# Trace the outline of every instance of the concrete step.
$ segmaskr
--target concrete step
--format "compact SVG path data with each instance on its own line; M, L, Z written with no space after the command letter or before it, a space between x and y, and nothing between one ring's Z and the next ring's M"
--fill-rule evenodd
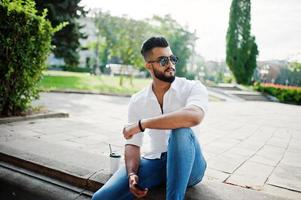
M78 188L45 176L20 168L10 165L2 163L0 165L0 199L7 200L48 200L52 199L59 200L87 200L91 199L91 192L83 190L82 188Z
M270 101L267 97L260 93L255 91L238 91L231 90L227 91L227 93L238 97L247 101Z
M50 199L61 200L86 200L91 198L93 193L104 183L97 183L100 185L97 188L89 186L85 180L78 179L78 180L68 178L68 174L61 172L65 176L53 178L46 175L57 174L57 171L50 172L51 168L48 168L37 163L31 163L31 169L38 168L47 168L47 170L41 170L39 173L4 162L0 162L0 173L1 199L28 200L46 200ZM186 200L248 200L250 199L255 200L284 200L288 198L279 197L269 194L231 185L206 180L193 187L188 188L185 197ZM150 190L148 196L142 199L149 200L164 200L166 197L165 190L165 186L160 186ZM28 166L29 161L16 158L15 159L9 155L9 159L2 159L6 156L2 154L1 160L5 160L20 166ZM64 178L68 180L68 183L64 182ZM22 164L23 161L27 164ZM76 182L69 181L71 180L76 181ZM84 187L78 187L79 185ZM79 183L81 181L84 183Z
M234 91L233 90L237 91L241 91L242 90L238 87L234 85L221 85L217 86L211 86L209 87L223 90L227 91L228 90Z

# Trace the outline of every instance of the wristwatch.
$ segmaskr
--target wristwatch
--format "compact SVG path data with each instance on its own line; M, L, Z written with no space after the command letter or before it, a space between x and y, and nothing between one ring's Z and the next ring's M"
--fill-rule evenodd
M135 175L137 174L132 172L128 174L128 178L130 178L130 176Z

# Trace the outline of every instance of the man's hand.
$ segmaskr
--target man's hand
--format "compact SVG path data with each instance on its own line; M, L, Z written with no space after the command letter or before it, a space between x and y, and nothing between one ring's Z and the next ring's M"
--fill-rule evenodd
M140 132L140 129L138 125L138 122L136 123L126 125L123 129L123 134L125 139L129 139L133 137L132 136Z
M134 174L129 176L129 184L130 192L136 196L137 198L141 198L147 195L148 190L147 188L143 189L139 188L138 185L138 179L139 179L137 175Z

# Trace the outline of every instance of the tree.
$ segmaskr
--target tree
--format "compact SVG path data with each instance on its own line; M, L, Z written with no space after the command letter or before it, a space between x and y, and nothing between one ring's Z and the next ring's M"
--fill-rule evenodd
M144 66L143 59L140 54L141 43L148 37L151 35L149 31L153 28L144 21L131 19L126 16L120 17L112 16L107 12L103 12L99 10L94 13L94 20L98 33L99 40L102 41L99 43L100 49L100 59L103 64L107 64L110 60L114 58L118 58L120 64L132 65L141 70Z
M238 84L250 84L252 76L256 67L256 59L258 54L258 50L257 45L255 41L255 37L250 35L251 29L250 18L250 14L251 4L250 0L233 0L231 5L229 23L226 39L227 44L226 49L226 62L233 74Z
M80 44L79 39L86 38L86 35L80 32L80 29L83 28L76 20L81 17L85 16L86 12L83 7L79 6L80 0L59 0L61 1L55 0L35 0L37 8L41 14L46 7L48 11L47 19L49 19L54 27L63 22L68 22L68 25L61 30L55 33L52 39L52 43L53 47L52 51L57 58L63 58L67 66L76 67L79 63L79 55L78 50L79 52Z

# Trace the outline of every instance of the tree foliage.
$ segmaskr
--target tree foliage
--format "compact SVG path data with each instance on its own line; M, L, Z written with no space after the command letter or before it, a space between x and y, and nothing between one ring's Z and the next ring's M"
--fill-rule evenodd
M175 20L169 15L167 15L163 17L155 16L150 20L154 22L154 24L158 24L160 26L155 26L155 32L159 35L163 35L166 37L170 44L170 46L174 54L178 56L180 58L178 63L176 66L176 72L178 76L184 76L188 75L187 68L187 66L189 59L193 52L193 46L197 39L195 33L192 33L187 30L183 27Z
M226 50L226 61L235 78L237 83L246 84L250 84L252 76L256 67L256 59L258 52L257 45L255 41L255 37L251 35L250 13L251 5L250 0L233 0L231 6L230 12L229 25L226 38L227 43Z
M51 37L55 31L62 27L60 27L53 29L49 21L45 19L46 13L45 11L41 16L37 14L34 1L30 0L5 0L0 3L0 87L0 111L2 116L17 115L28 108L32 100L38 97L38 93L37 84L42 75L42 70L46 68L44 63L47 58L51 45Z
M52 51L57 58L63 58L66 65L73 67L79 65L79 54L78 52L80 48L80 44L79 39L86 38L85 34L81 33L80 31L83 27L77 21L78 18L85 16L86 12L83 7L79 6L80 0L59 0L61 1L55 0L56 1L50 0L35 0L37 8L41 14L45 8L48 10L47 20L48 18L50 20L52 25L55 26L59 25L61 23L66 22L69 24L59 31L55 33L52 39L52 43L53 47Z
M153 18L146 20L137 20L131 19L126 16L121 17L113 16L109 13L98 10L94 15L94 19L98 32L101 63L105 64L111 61L118 62L121 64L132 65L141 70L144 70L144 62L140 52L141 44L147 39L152 36L161 35L167 38L174 54L178 56L180 60L176 67L177 67L177 76L187 76L187 64L192 52L192 47L197 39L194 33L188 31L168 15L163 17L155 16Z

